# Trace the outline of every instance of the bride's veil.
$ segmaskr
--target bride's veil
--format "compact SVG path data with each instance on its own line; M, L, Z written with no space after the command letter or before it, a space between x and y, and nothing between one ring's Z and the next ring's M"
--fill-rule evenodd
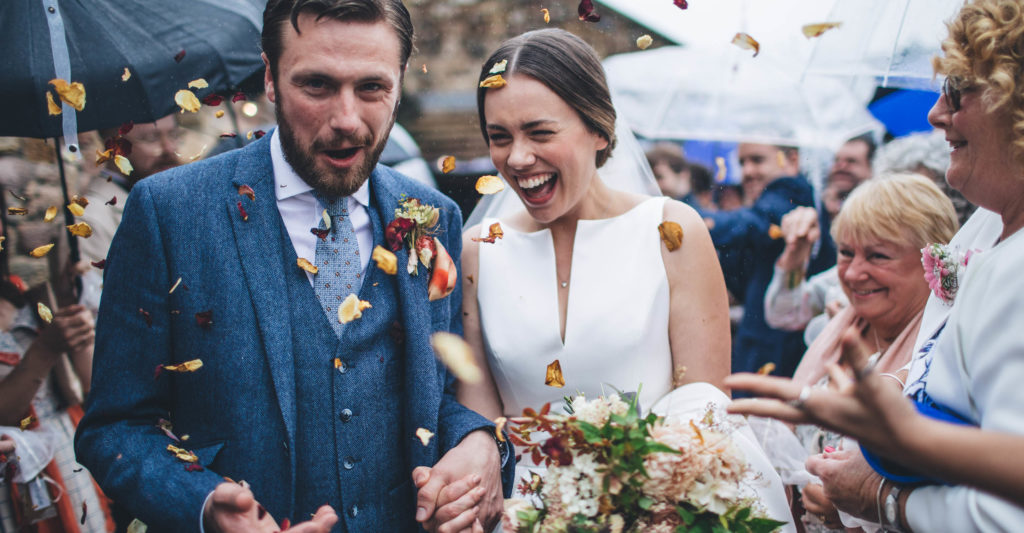
M620 115L616 122L616 145L607 161L598 171L599 176L607 186L618 190L659 197L661 193L642 148L625 121ZM472 211L463 227L468 228L479 224L486 218L502 218L525 208L516 192L506 185L504 189L496 194L484 196Z

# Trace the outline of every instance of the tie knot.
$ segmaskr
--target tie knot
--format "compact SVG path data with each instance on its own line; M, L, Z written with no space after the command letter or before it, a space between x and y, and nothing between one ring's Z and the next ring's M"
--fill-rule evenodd
M347 197L331 197L319 192L314 192L315 197L317 198L321 205L323 205L329 216L334 217L342 216L347 210Z

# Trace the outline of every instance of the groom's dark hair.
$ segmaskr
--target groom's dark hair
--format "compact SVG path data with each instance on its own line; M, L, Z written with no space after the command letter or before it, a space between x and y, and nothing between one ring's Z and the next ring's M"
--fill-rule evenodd
M373 23L385 21L394 29L401 45L400 67L403 74L414 45L414 29L409 12L401 0L269 0L264 11L261 40L263 50L269 61L272 76L277 79L277 63L283 51L282 39L285 23L289 21L296 32L299 32L298 20L299 14L306 13L315 16L316 20L327 19L346 21Z

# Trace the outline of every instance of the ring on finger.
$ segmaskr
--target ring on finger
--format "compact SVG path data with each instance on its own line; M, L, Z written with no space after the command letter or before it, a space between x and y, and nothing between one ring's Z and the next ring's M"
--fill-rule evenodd
M809 385L802 386L802 388L797 398L788 402L789 405L798 409L803 410L806 402L810 395L812 390Z

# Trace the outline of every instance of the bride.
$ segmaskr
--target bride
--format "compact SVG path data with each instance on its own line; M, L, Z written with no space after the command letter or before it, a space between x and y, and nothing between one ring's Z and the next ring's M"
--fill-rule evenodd
M462 252L464 336L474 349L478 365L492 376L476 385L460 384L459 401L490 418L520 415L524 407L538 408L549 402L559 410L564 396L581 393L591 398L617 390L637 391L640 408L669 416L700 416L709 405L729 402L721 383L730 370L730 338L726 291L718 260L707 230L698 213L679 201L611 188L607 183L641 183L640 165L617 164L597 175L616 147L615 114L601 64L591 46L564 30L547 29L529 32L504 42L483 66L480 81L500 75L502 81L479 88L477 97L481 128L493 162L521 202L512 210L499 207L507 202L488 196L471 217ZM779 480L750 435L750 443L739 442L752 466L767 483L757 491L772 517L789 522L788 506ZM676 223L682 230L681 245L672 251L659 237L659 224ZM504 237L485 242L494 223L500 224ZM532 468L524 456L516 479ZM748 428L737 431L736 441L744 441Z

